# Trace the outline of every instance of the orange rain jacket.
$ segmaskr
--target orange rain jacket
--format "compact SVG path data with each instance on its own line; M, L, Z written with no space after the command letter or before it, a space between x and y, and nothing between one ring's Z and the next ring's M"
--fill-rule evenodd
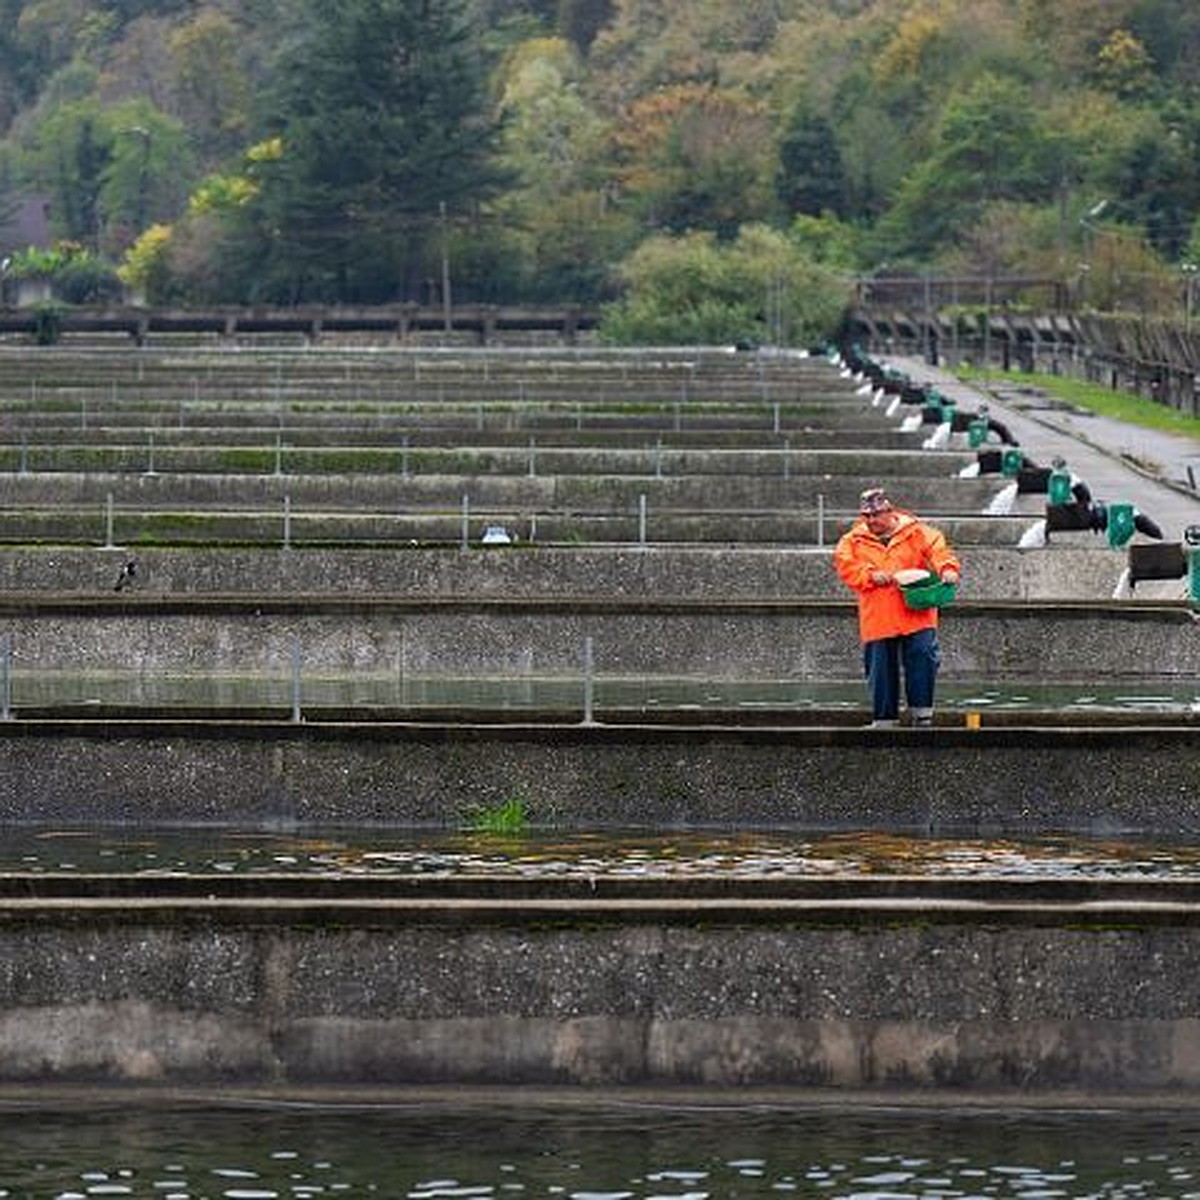
M925 568L938 575L948 567L961 572L960 563L941 532L923 523L910 513L899 510L901 521L895 533L885 542L872 533L860 516L837 543L834 553L834 566L843 582L857 594L860 639L865 642L909 634L925 628L937 627L938 609L913 610L906 605L900 588L895 582L880 586L871 582L871 572L884 571L891 575L902 569Z

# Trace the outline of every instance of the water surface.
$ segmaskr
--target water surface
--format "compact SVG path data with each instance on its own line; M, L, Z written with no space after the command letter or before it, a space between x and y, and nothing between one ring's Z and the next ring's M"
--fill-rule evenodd
M861 679L823 680L708 679L695 677L597 675L587 684L582 676L544 675L464 676L360 671L344 676L305 669L296 674L259 675L151 673L128 671L13 671L7 685L11 708L117 705L171 708L290 708L297 703L304 707L423 710L533 710L563 713L567 719L581 714L589 698L599 719L608 712L655 714L683 710L751 715L765 710L798 715L867 712L866 691ZM945 713L1068 713L1085 723L1091 713L1178 714L1200 711L1200 684L1192 678L1143 676L1125 681L1022 680L997 683L945 680L939 683L938 704Z
M903 874L940 878L1067 878L1168 880L1200 877L1200 844L1072 837L1008 838L935 838L873 832L802 832L637 831L563 835L534 832L504 836L466 831L448 834L398 829L336 829L299 834L163 829L18 828L7 829L0 841L0 874L202 874L366 876L593 878L600 875L626 878L867 876Z
M1023 1110L967 1112L840 1109L768 1109L739 1105L734 1099L709 1109L629 1103L580 1112L514 1108L118 1108L71 1111L3 1109L4 1137L0 1144L0 1198L144 1197L159 1200L273 1200L277 1197L381 1196L409 1200L536 1200L751 1200L758 1197L836 1197L845 1200L942 1200L1130 1197L1151 1200L1200 1197L1200 1121L1193 1114L1099 1111L1032 1112Z

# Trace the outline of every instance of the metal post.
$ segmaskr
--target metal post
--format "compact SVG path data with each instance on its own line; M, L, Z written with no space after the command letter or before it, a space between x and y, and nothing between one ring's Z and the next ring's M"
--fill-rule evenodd
M639 497L639 545L645 548L647 540L647 497L643 492Z
M281 431L277 431L275 454L275 461L274 474L278 477L282 475L282 436Z
M8 721L12 719L12 679L11 664L12 656L11 635L7 633L0 635L0 720Z
M407 632L402 628L400 632L400 647L397 664L400 687L400 702L402 706L407 707L409 702L408 689L407 652Z
M990 370L991 364L991 318L992 296L992 281L989 275L985 283L985 306L983 336L983 346L982 357L985 370Z
M531 437L529 441L528 460L528 474L530 478L535 478L537 473L536 470L536 439Z
M825 498L823 494L818 494L817 501L817 534L816 539L818 547L823 547L825 544L824 528L825 524Z
M443 314L443 329L448 334L452 328L452 306L448 240L447 239L447 213L445 201L440 201L439 205L441 256L441 295Z
M401 461L401 477L407 479L409 475L409 438L406 433L402 438Z
M299 724L302 720L302 712L301 699L302 695L301 678L302 657L300 640L298 635L293 635L291 650L292 672L292 721Z
M773 431L777 436L781 430L781 405L777 400L773 406Z
M283 548L288 551L291 547L291 511L290 494L285 494L283 498Z
M960 323L958 315L958 282L956 277L952 284L951 311L952 315L952 345L953 365L957 366L961 361L959 349L959 335Z
M20 453L19 474L23 476L28 475L28 445L26 435L22 435Z
M662 479L662 440L660 438L656 440L655 453L655 478Z
M145 474L151 476L156 475L155 464L155 444L153 431L148 432L148 465Z
M465 552L469 547L469 510L470 512L469 495L463 494L461 504L461 549Z
M588 725L594 724L594 652L593 639L590 635L584 638L583 653L583 724Z
M937 366L936 342L934 336L930 273L926 271L924 275L924 305L925 341L924 353L926 364Z
M791 455L791 446L790 437L784 440L782 455L783 462L782 467L782 473L785 481L790 479Z
M108 493L106 497L106 533L105 548L110 549L114 547L114 507L112 494Z

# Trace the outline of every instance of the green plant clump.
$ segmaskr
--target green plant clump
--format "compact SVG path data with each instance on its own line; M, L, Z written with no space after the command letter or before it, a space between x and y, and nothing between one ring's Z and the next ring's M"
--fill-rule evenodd
M524 833L527 827L527 817L523 798L519 796L512 796L496 806L477 810L472 816L470 828L473 833L497 836L515 836Z

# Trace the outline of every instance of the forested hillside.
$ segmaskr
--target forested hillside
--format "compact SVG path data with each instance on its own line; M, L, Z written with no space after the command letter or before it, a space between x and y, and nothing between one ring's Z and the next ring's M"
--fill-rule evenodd
M40 254L9 244L10 272L53 270L71 299L103 294L120 274L154 300L178 303L439 300L449 280L455 301L595 303L625 294L613 325L705 335L713 325L791 336L837 305L837 280L860 274L1034 275L1061 278L1083 304L1159 311L1176 304L1200 249L1200 6L1193 0L134 0L0 0L0 217L26 195L46 196L57 246Z

